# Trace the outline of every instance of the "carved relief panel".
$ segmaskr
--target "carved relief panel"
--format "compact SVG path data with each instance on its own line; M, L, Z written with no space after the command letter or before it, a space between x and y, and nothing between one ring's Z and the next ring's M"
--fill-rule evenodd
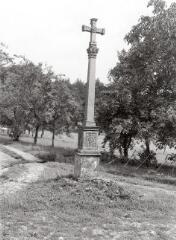
M97 149L97 132L93 132L89 131L87 132L85 132L85 138L84 147L86 148L93 149Z

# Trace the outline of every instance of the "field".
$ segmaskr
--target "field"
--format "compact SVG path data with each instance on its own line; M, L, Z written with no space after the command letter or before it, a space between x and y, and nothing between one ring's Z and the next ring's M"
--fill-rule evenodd
M61 135L57 135L55 138L55 149L60 148L67 148L76 149L77 147L78 137L76 133L72 133L68 136L65 134ZM172 153L176 153L176 149L171 149L167 147L163 149L157 149L154 144L151 144L151 150L154 150L156 153L156 157L158 162L160 163L164 163L166 159L168 154ZM45 131L44 136L45 137L41 138L41 133L39 133L38 143L37 145L41 147L50 147L51 145L51 139L52 137L50 132L46 131ZM31 146L33 142L33 139L31 135L26 134L22 136L20 143L24 143L22 145L13 143L14 146L24 149L26 152L27 146ZM129 150L129 155L132 156L137 157L137 153L142 150L142 148L143 144L141 144L137 143L134 148L135 149ZM12 144L12 142L6 134L1 134L0 143L1 141L3 142ZM103 141L104 135L100 135L99 138L99 146L100 150L104 150L102 147L102 143ZM106 145L105 150L108 150L108 145L107 147ZM166 163L168 163L167 160Z
M1 186L0 195L0 204L1 220L0 225L2 240L41 240L45 239L52 240L100 239L141 240L176 240L176 180L175 175L167 174L163 172L158 172L154 169L136 168L135 166L113 165L102 163L99 168L98 175L93 178L81 179L77 181L73 178L73 158L74 150L77 145L77 139L76 135L67 136L63 135L56 138L55 150L50 147L51 140L48 132L41 140L40 138L37 146L32 146L32 138L27 136L23 137L19 143L11 142L6 135L1 135L0 142L18 150L22 150L30 154L36 155L53 151L57 152L57 158L55 162L51 161L32 161L34 162L27 161L12 151L5 149L1 144L1 149L4 153L12 156L14 160L9 159L1 170L0 179Z

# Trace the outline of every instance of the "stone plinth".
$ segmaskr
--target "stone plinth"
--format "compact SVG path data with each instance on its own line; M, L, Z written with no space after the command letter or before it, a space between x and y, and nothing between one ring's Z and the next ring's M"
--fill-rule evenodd
M98 167L99 163L100 154L98 150L98 127L94 126L90 127L86 126L79 129L78 144L78 151L75 157L75 164L74 171L74 175L76 178L85 176L90 175L95 175L96 173L97 165Z
M90 176L94 176L98 173L96 171L99 164L99 155L95 155L91 154L90 155L82 153L77 153L75 157L74 175L75 177L76 178Z

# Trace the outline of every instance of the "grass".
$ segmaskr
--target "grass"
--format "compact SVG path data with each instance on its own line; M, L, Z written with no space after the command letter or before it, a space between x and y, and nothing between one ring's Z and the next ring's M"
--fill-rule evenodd
M107 172L111 174L117 175L121 176L134 178L147 180L152 182L156 182L164 184L168 184L175 185L176 187L176 170L174 167L174 172L172 168L165 170L165 168L160 169L160 171L159 172L157 168L148 168L144 167L138 168L135 166L129 166L131 165L124 166L126 165L119 163L117 163L112 165L102 164L101 169L102 171Z
M0 142L1 144L10 145L23 151L28 152L43 160L43 162L50 161L64 162L69 163L73 163L74 161L74 157L77 146L77 136L74 134L69 137L67 135L57 136L56 135L55 145L54 149L51 145L50 133L46 132L44 138L39 138L38 140L38 144L36 145L33 144L33 138L30 136L25 136L21 138L19 142L13 142L9 137L5 135L1 135L0 138ZM18 156L16 155L12 153L11 155L13 154L13 158Z
M36 156L42 160L42 162L47 162L51 161L62 162L72 164L74 164L74 158L76 150L77 144L77 134L73 134L69 135L71 136L63 135L56 136L55 145L54 149L51 145L51 134L46 131L44 137L42 138L39 137L37 145L33 145L33 138L30 136L25 136L21 138L20 142L15 142L11 141L6 135L0 137L0 142L5 142L5 144L11 144L12 146L24 151L32 154ZM103 159L101 170L102 169L112 174L119 175L134 177L165 184L169 184L176 185L176 167L167 165L163 165L158 168L155 167L147 168L144 166L139 167L119 163L118 161L113 164L106 164L106 159ZM99 140L99 145L101 145L102 135ZM164 153L167 154L167 152Z
M139 239L140 235L143 234L143 239L147 239L147 235L152 231L158 237L154 239L173 239L166 234L172 226L173 221L176 220L175 207L176 196L169 197L164 191L156 192L149 191L150 195L146 197L144 189L140 190L136 187L137 191L129 185L121 186L112 180L108 181L100 179L75 181L67 177L60 177L55 180L33 183L24 191L9 199L4 199L3 210L3 220L5 221L4 236L3 240L8 240L10 235L19 240L24 239L59 239L60 236L64 239L112 239L111 235L122 237L115 239ZM159 238L162 234L163 238Z
M176 180L174 176L168 175L169 171L163 172L157 172L157 169L137 168L134 166L119 164L110 165L101 163L99 175L93 179L81 179L77 181L70 175L70 171L73 167L73 163L76 143L76 137L59 136L56 140L56 144L55 148L51 148L49 135L45 135L44 139L40 139L37 146L32 145L32 137L25 137L18 143L13 142L8 140L6 136L0 138L1 143L11 144L12 146L40 157L44 157L43 165L47 171L47 176L51 176L54 171L58 172L56 179L45 178L39 179L35 182L26 184L23 189L12 194L9 193L1 195L0 208L1 215L0 222L3 226L1 239L6 240L14 239L19 240L27 239L32 240L73 240L92 239L99 240L103 239L138 240L172 240L176 239L176 210L175 206L176 200L176 195L175 186ZM10 180L12 184L18 184L18 175L22 174L25 167L21 166L15 165L2 175L0 179L2 187L8 185ZM4 194L7 189L4 187Z

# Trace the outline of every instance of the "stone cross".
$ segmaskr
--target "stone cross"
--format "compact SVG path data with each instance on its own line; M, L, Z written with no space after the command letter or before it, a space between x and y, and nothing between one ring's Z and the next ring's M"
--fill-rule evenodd
M78 151L75 157L74 176L77 178L82 177L88 175L94 175L98 166L99 162L100 154L98 148L98 128L95 123L94 116L95 92L95 82L96 62L96 58L98 51L96 44L96 34L104 35L105 31L104 29L100 29L96 27L97 18L90 19L91 27L83 25L82 27L82 31L90 32L90 37L89 48L87 49L88 57L88 62L87 83L86 104L84 120L82 127L79 129L78 144Z
M87 94L86 105L85 114L84 125L87 126L95 126L94 113L95 93L95 82L96 62L96 56L98 52L98 49L96 45L96 34L99 34L104 35L105 33L105 29L97 28L96 25L97 20L96 18L92 18L90 21L91 27L90 27L83 25L82 27L82 31L90 32L90 38L89 47L87 50L89 62L88 63L87 83Z

